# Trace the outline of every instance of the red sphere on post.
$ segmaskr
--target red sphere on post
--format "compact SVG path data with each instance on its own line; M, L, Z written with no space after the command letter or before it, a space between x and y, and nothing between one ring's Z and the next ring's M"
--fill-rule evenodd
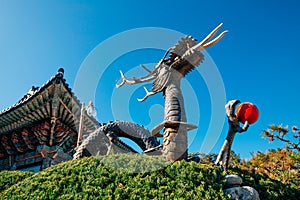
M247 102L240 104L236 110L236 116L239 121L240 122L244 124L247 120L249 124L251 124L255 123L258 119L259 115L259 111L257 107L254 104Z

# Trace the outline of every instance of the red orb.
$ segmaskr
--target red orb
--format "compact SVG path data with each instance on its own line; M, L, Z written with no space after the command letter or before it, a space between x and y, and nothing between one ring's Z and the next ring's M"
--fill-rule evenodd
M239 121L244 124L247 120L249 124L251 124L255 123L258 119L259 115L259 111L257 107L254 104L247 102L240 104L236 110L236 116Z

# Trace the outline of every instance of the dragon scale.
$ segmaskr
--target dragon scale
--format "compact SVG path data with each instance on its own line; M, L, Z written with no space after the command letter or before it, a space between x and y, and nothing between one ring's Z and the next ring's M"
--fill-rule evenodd
M187 131L186 127L180 126L180 122L187 122L184 106L184 102L182 93L180 87L181 74L174 72L171 76L172 83L171 83L165 88L164 95L165 98L164 121L163 148L163 154L166 160L176 160L187 159Z

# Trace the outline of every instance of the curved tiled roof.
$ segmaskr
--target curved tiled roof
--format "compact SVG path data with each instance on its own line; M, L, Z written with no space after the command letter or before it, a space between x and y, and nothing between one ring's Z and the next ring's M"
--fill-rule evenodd
M81 112L82 105L74 94L64 78L64 71L61 67L57 73L48 80L45 84L38 88L33 87L24 97L15 104L8 108L0 112L0 159L5 158L9 155L21 154L28 151L32 151L36 146L36 145L43 144L50 146L63 144L66 149L75 148L78 135L79 126L81 115L83 120L83 139L102 125L92 116L89 116L85 109L83 115ZM114 144L132 152L132 148L116 138ZM104 134L104 139L103 144L109 142L108 138Z
M71 109L76 113L80 112L81 107L81 103L71 90L71 89L64 78L63 79L64 71L61 67L58 71L58 73L53 76L43 85L39 88L33 88L36 90L31 90L19 101L15 104L7 108L0 112L0 135L1 133L1 128L6 125L10 124L22 119L25 115L29 113L28 109L35 112L36 108L40 106L47 101L47 98L51 99L54 91L50 91L53 84L57 81L62 84L64 92L67 92L68 98L72 98L72 105L70 105ZM95 125L99 124L94 118L87 115L88 119ZM46 117L52 117L50 112ZM31 108L24 109L23 107L31 107ZM36 117L36 120L39 120L39 117ZM44 94L45 92L50 94ZM34 103L36 105L30 105ZM21 125L22 127L22 123L18 123ZM32 102L35 101L37 102ZM35 116L37 115L32 115Z
M71 93L71 87L70 89L67 83L66 85L66 81L64 78L63 80L64 70L63 68L60 68L57 73L53 76L44 84L40 87L37 87L34 91L30 90L31 91L34 93L28 94L28 93L24 95L24 97L15 104L1 111L0 112L0 117L5 114L18 107L21 106L28 101L29 101L39 94L42 91L46 88L57 78L62 78L64 84L70 93ZM78 102L79 102L75 96L74 96ZM74 95L73 92L72 95Z

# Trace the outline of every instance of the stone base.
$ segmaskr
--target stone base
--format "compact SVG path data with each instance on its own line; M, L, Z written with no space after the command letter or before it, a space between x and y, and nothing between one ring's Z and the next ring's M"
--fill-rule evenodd
M253 188L248 186L240 186L242 183L242 179L240 176L236 175L227 175L225 176L226 184L229 188L224 190L224 192L230 195L232 199L237 200L260 200L258 192Z
M226 175L225 177L226 183L227 185L232 187L239 186L242 184L242 178L240 176L236 175Z
M235 187L229 188L225 190L226 193L231 195L231 198L237 200L235 199L242 200L260 200L258 192L253 188L248 186L245 186L241 187Z

